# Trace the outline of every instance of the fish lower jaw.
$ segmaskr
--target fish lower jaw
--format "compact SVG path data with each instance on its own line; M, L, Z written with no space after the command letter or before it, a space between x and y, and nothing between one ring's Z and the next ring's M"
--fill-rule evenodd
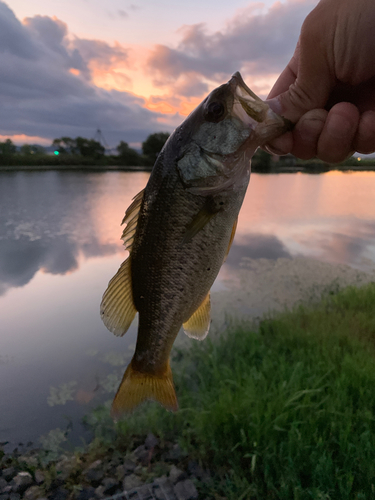
M257 138L258 145L262 145L275 138L283 134L291 129L291 126L290 122L279 115L275 113L270 109L268 109L266 117L264 121L258 124L255 128L254 132Z

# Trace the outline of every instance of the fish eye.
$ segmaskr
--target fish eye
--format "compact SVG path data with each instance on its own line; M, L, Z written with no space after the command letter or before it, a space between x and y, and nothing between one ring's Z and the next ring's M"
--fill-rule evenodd
M215 101L212 102L208 104L205 116L206 121L216 122L220 120L224 114L225 110L223 103Z

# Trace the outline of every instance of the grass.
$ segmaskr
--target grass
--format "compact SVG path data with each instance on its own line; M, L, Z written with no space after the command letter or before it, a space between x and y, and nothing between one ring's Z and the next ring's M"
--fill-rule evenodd
M189 352L176 352L173 365L181 410L173 415L154 404L148 404L113 428L109 420L107 407L99 409L88 418L95 429L100 440L110 432L110 438L122 442L151 431L166 439L177 439L191 456L210 468L214 475L213 483L200 489L207 498L250 499L315 499L359 500L375 498L375 283L359 289L349 288L323 300L314 307L302 307L262 321L257 332L244 324L236 325L219 340L193 343Z

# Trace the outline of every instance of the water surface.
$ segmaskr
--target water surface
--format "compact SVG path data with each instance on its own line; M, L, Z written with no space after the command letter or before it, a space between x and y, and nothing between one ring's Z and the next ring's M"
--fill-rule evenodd
M120 223L131 200L146 184L149 174L120 172L90 173L48 171L0 173L0 442L8 440L13 447L20 441L38 441L39 437L56 428L64 429L73 425L72 438L74 442L86 436L79 422L83 415L99 403L111 398L126 363L131 356L136 336L136 322L123 339L116 338L104 328L99 316L99 303L108 282L127 255L122 244ZM344 173L332 172L317 175L298 174L253 174L239 219L237 233L229 256L214 286L214 290L225 290L227 278L239 272L239 265L242 259L273 259L306 256L329 262L346 264L365 271L375 266L375 172Z

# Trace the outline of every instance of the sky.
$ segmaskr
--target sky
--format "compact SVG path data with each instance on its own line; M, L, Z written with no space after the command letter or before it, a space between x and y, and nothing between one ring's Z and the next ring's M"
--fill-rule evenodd
M0 1L0 141L10 137L16 144L36 143L48 146L54 138L65 136L93 138L99 127L108 143L113 148L122 140L137 148L150 133L161 131L172 132L211 90L228 80L234 71L240 71L246 82L257 94L264 98L292 55L304 19L319 0L248 1L242 0L188 0L128 0L10 0L6 2Z

